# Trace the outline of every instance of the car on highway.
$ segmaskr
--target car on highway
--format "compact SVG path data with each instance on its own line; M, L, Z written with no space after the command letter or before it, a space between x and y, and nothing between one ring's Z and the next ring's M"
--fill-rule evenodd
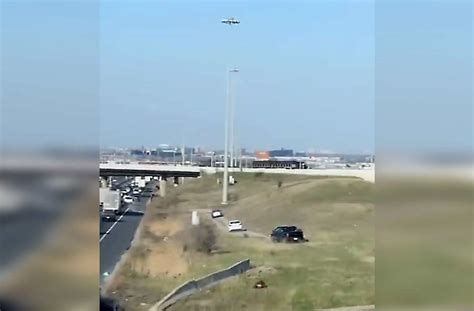
M136 188L134 190L133 188L132 194L135 195L140 195L141 192L140 189Z
M102 222L103 221L107 222L111 221L115 222L117 219L117 218L116 214L112 211L103 211L101 215Z
M271 231L270 237L273 242L302 242L307 240L304 238L303 231L295 226L284 225L282 226L278 226Z
M240 220L230 220L228 223L228 230L229 232L236 231L243 231L244 229Z
M223 211L216 209L218 210L212 210L211 215L212 218L217 218L222 217L224 216L222 212Z
M127 195L123 197L123 202L127 204L132 204L133 202L133 198L131 196Z

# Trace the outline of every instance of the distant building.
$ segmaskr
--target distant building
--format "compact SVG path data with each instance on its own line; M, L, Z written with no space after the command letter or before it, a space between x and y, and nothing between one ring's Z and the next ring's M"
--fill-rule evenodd
M265 161L270 159L270 155L269 152L265 151L257 151L255 154L255 156L257 160L261 160Z
M295 169L307 169L308 167L305 162L293 160L287 161L269 160L271 161L253 161L252 163L252 167L255 168L276 168Z
M269 151L270 158L271 157L293 157L294 155L294 151L291 149L285 149L283 148L279 150L275 150Z
M297 157L307 157L307 153L305 152L296 152L295 155Z
M165 158L171 158L176 157L177 154L177 150L173 149L163 149L159 151L159 156Z

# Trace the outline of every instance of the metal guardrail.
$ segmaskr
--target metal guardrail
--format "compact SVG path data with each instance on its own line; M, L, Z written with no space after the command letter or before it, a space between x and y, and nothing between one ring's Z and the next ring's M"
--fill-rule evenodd
M194 280L188 281L176 288L153 306L149 311L155 311L164 310L169 307L173 304L180 300L193 294L201 290L215 285L222 281L235 276L241 274L250 269L250 259L246 259L241 261L226 269L221 270L210 274L201 278Z

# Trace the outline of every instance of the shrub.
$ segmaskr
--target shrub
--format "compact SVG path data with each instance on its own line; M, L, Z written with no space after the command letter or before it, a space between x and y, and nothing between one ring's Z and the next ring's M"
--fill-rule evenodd
M216 248L217 238L213 228L210 224L202 224L195 226L191 226L184 231L179 235L183 243L183 251L195 251L208 254Z

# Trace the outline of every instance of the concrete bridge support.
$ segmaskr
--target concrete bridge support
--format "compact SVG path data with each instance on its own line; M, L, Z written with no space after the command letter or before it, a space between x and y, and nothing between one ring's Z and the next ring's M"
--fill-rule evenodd
M165 178L161 176L160 175L159 182L159 192L161 197L165 197L166 193L166 178Z

